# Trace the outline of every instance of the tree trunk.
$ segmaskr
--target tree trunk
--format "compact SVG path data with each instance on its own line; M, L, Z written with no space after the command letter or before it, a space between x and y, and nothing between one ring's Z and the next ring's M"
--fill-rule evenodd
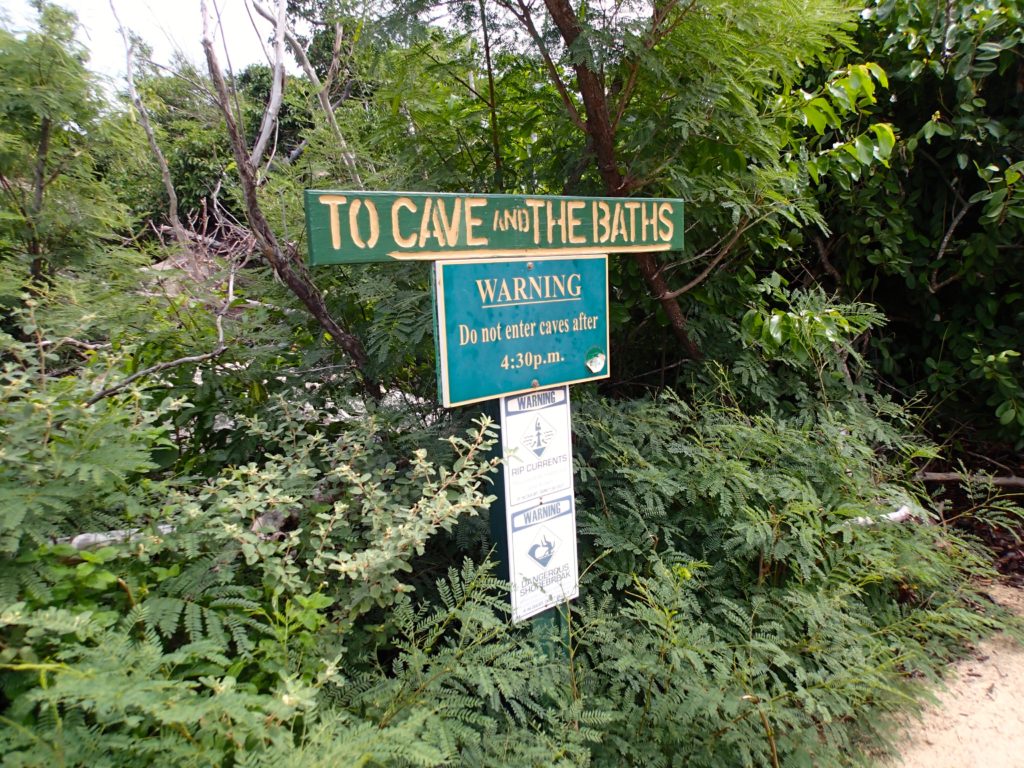
M573 65L586 116L585 127L607 195L617 197L626 196L629 191L628 181L619 168L615 148L615 131L612 124L608 98L600 78L592 67L587 47L577 45L583 29L568 0L544 0L545 5L567 48L575 51L576 58ZM671 296L669 288L660 271L656 257L649 253L633 254L651 295L660 302L676 338L689 357L698 359L703 355L687 332L687 321L675 297Z
M52 125L50 117L43 117L40 130L40 137L33 174L33 190L31 206L27 218L31 233L29 244L29 251L32 256L30 272L32 282L37 284L43 281L48 265L46 260L42 253L42 244L39 238L38 227L40 214L42 210L46 181L46 170Z

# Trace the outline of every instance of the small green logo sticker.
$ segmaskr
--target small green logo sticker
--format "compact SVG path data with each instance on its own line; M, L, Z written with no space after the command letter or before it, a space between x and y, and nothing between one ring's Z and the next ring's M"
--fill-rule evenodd
M597 347L593 347L588 350L586 354L585 361L586 368L593 374L599 374L604 370L606 362L606 356L603 350Z

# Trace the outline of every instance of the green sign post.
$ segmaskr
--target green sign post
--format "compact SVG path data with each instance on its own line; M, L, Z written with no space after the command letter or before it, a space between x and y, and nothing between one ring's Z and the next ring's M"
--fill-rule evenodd
M307 190L305 200L309 262L313 265L400 261L434 261L435 332L440 398L446 407L483 401L502 428L503 482L491 511L491 527L497 544L505 546L503 570L513 584L513 621L521 620L578 595L568 384L609 377L607 253L649 253L682 249L684 233L683 204L681 200Z
M473 259L501 256L581 255L670 251L682 249L684 232L683 205L681 200L613 198L307 190L304 195L310 264L314 265L412 260Z

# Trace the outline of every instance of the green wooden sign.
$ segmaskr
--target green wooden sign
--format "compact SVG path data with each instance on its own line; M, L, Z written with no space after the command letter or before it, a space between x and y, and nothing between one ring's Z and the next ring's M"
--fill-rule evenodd
M609 377L609 363L607 257L590 255L573 258L495 258L436 262L434 266L435 338L437 350L439 392L446 407Z
M646 199L305 190L305 203L309 261L312 265L409 260L471 259L514 256L558 255L567 256L601 253L659 252L682 249L684 236L683 201L653 198Z

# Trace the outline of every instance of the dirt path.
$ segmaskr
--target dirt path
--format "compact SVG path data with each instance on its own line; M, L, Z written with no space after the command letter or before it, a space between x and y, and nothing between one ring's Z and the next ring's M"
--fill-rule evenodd
M925 711L922 720L909 723L905 731L901 758L887 764L893 768L1024 768L1024 646L1003 634L981 644L973 654L959 663L948 679L947 688L938 694L939 702ZM1024 590L994 584L987 592L996 600L1024 617Z

